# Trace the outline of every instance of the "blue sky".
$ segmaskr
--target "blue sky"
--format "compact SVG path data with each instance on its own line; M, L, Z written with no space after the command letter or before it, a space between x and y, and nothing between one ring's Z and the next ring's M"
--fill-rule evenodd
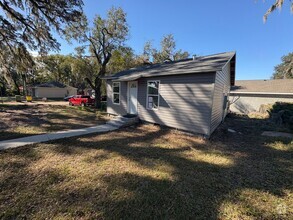
M267 79L271 77L275 65L280 64L282 56L292 51L293 45L293 15L290 13L289 0L287 0L281 11L276 11L268 17L268 21L264 23L262 17L266 11L275 0L248 0L244 1L228 0L211 0L207 1L191 0L100 0L84 0L84 11L91 22L97 13L104 17L111 6L122 7L127 14L127 20L130 27L130 35L127 45L132 47L137 54L142 52L144 43L148 40L152 40L155 46L159 46L160 40L162 36L170 33L174 35L178 49L182 49L187 51L191 54L204 55L228 51L237 51L236 79ZM65 40L60 40L61 46L61 53L66 54L71 53L76 45L68 45Z

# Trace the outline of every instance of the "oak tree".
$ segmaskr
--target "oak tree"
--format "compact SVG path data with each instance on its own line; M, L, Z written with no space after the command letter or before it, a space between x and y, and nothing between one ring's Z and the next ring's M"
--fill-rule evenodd
M174 61L182 59L185 59L189 57L189 53L187 51L177 50L176 49L176 43L172 34L164 35L160 43L161 48L159 50L153 47L151 42L147 41L144 46L144 50L143 55L146 60L148 60L152 59L153 64L154 63L161 63L165 61Z
M282 57L282 63L278 65L275 67L275 71L272 78L275 79L293 79L293 53L290 53L285 56Z
M96 73L91 77L84 78L91 87L91 88L95 90L96 101L95 106L100 109L101 105L101 91L102 81L101 77L105 76L107 72L107 66L110 61L114 51L123 46L128 36L129 30L128 25L126 19L126 14L122 8L118 8L112 7L108 12L106 18L103 18L99 15L96 16L91 27L89 25L85 15L79 24L71 27L67 29L67 40L74 39L81 43L87 44L90 54L89 56L91 56L95 58L98 64L98 69Z
M83 0L49 0L45 1L29 0L0 0L0 70L8 83L11 83L13 72L21 70L19 68L11 68L16 64L24 69L17 75L21 75L25 74L26 69L30 68L32 64L26 61L33 59L31 57L30 51L35 51L44 54L51 50L58 51L60 46L60 45L53 35L53 31L63 35L66 26L71 25L79 20L82 13Z

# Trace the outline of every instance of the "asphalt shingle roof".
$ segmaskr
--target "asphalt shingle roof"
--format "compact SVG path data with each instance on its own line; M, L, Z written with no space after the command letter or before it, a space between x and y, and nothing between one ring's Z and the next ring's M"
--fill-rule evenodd
M273 80L236 80L235 85L236 86L231 87L231 92L239 92L243 93L247 92L252 93L252 92L259 93L293 93L293 79L277 79Z
M235 52L228 52L206 56L196 57L195 60L191 58L183 60L151 65L134 68L120 72L112 76L107 76L103 79L110 79L122 81L128 81L137 79L143 77L147 77L167 75L173 75L193 73L206 72L213 72L221 70L228 61L234 56L235 56Z

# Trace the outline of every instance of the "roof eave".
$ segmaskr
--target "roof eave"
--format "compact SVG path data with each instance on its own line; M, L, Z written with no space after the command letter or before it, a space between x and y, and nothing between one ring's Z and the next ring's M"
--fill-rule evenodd
M181 75L192 74L205 73L209 73L214 72L214 73L221 70L221 68L220 68L212 71L211 70L201 71L192 72L180 73L174 73L170 74L166 73L159 74L161 73L155 74L142 74L138 76L132 77L116 77L108 78L109 80L122 81L134 81L140 78L146 78L162 76L166 76Z
M238 95L245 94L250 94L265 95L293 95L293 93L282 93L278 92L280 93L276 92L243 92L235 91L231 90L230 93L231 94L240 94Z

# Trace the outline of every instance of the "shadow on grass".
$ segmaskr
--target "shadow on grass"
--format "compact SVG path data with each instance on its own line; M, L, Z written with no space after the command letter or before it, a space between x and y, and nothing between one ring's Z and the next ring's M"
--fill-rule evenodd
M24 105L18 106L10 105L12 106L6 105L8 106L0 106L0 114L2 110L4 112L4 118L2 122L0 122L0 141L7 140L24 137L51 132L61 131L62 130L79 129L87 127L95 126L100 124L104 124L107 120L102 114L98 113L90 113L82 111L77 109L73 109L65 106L50 106L36 105L32 106Z
M4 104L0 104L0 111L9 110L23 110L31 108L31 106L27 105L14 105Z
M180 134L165 128L146 129L143 125L133 128L128 128L102 135L90 135L77 138L72 138L49 143L42 149L27 147L23 149L4 152L1 160L5 162L5 158L14 157L18 158L5 165L0 168L8 171L1 179L0 208L1 212L7 208L1 218L13 218L21 216L41 218L45 216L49 218L61 216L71 218L134 219L186 219L190 218L203 219L230 219L239 217L234 212L226 213L222 206L226 203L240 206L240 218L249 217L263 219L289 218L291 214L287 212L280 215L275 211L277 202L286 197L285 192L292 189L292 182L290 164L292 167L292 147L288 139L280 139L268 138L259 136L260 130L256 126L260 121L241 118L227 118L227 122L218 129L210 141L206 141ZM67 184L72 178L69 171L47 164L45 169L40 169L35 173L23 174L32 163L40 159L39 151L44 151L54 155L61 155L61 158L71 158L71 170L77 166L82 166L81 173L77 173L75 178L82 174L81 184ZM225 132L227 126L234 128L234 124L242 134L233 134ZM256 198L264 194L278 198L270 203L266 203L265 198ZM8 208L6 204L15 203L13 208ZM281 149L276 143L288 146ZM13 190L18 193L12 195L8 194ZM81 156L83 162L77 162ZM266 209L263 204L271 206ZM250 194L243 196L243 192ZM12 170L6 169L13 166Z
M36 135L36 133L28 133L30 132L26 133L11 132L7 131L0 131L0 141L10 140L20 138L27 137L29 136Z

